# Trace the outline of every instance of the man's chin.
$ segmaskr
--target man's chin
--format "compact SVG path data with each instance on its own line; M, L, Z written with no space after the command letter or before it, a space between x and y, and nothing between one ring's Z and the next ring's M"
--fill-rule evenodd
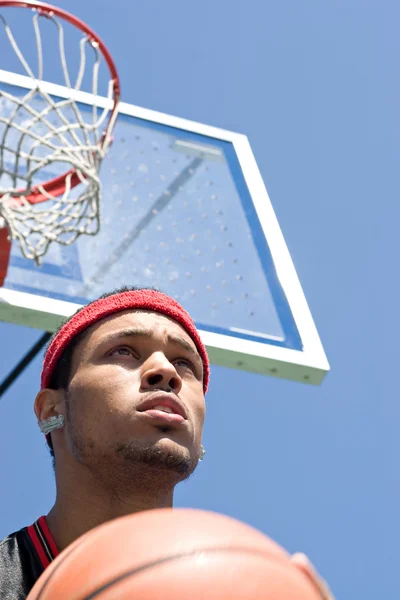
M192 458L188 449L174 442L168 438L164 438L152 444L140 444L136 441L129 443L119 445L116 449L116 454L127 462L138 466L145 465L149 468L161 471L174 473L181 480L189 477L197 465L197 461Z

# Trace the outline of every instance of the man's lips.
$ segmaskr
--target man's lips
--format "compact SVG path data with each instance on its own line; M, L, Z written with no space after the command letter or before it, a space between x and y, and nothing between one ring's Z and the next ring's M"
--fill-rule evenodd
M155 418L162 418L168 421L182 422L182 421L187 420L187 413L184 405L178 398L177 396L170 393L158 392L160 393L155 393L139 404L136 410L139 412L144 412ZM166 411L163 410L165 407Z
M170 425L175 424L182 424L187 421L180 415L176 413L168 413L161 410L154 409L150 409L145 411L141 411L140 414L146 417L155 421L159 424L161 423Z

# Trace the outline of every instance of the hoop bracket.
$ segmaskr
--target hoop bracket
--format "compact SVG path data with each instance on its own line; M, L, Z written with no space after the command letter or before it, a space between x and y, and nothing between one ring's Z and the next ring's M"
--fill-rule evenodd
M6 277L8 268L11 249L11 242L9 238L9 233L7 227L2 227L0 230L0 287L2 286Z

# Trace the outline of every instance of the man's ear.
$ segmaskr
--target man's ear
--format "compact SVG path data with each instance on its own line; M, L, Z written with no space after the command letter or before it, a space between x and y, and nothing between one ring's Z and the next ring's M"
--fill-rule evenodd
M36 397L34 404L34 411L38 421L42 421L54 416L61 414L64 414L64 399L65 391L61 389L55 390L47 388L40 390Z

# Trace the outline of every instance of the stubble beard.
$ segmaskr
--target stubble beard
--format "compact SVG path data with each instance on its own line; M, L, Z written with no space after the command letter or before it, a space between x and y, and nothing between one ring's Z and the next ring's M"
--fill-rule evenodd
M124 460L127 464L136 465L144 465L152 469L175 472L181 480L187 477L193 472L196 464L190 456L188 450L180 448L174 451L163 448L156 444L140 445L133 442L129 444L121 444L115 447L115 453Z
M69 430L72 454L79 463L87 467L95 478L102 481L107 487L134 486L146 486L150 488L165 487L171 487L188 478L194 471L198 462L198 457L192 457L187 449L178 445L164 444L161 439L154 443L145 443L134 440L128 442L111 445L107 448L98 449L96 441L84 432L81 427L78 416L74 414L73 402L67 393L66 402L66 425Z

